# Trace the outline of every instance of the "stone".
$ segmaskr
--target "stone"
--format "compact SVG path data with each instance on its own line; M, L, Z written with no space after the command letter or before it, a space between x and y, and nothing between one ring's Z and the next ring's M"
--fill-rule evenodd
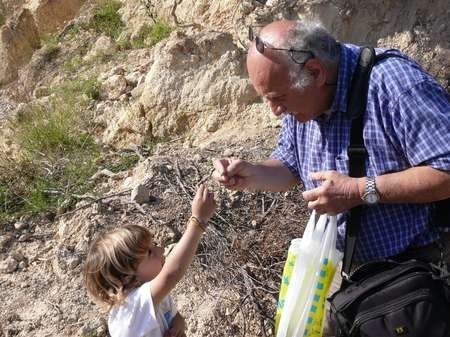
M8 244L11 240L12 239L11 235L4 235L0 236L0 250L3 250Z
M70 269L75 269L81 262L81 260L79 256L75 255L67 258L66 263L67 267Z
M18 239L19 242L23 242L29 240L31 238L31 234L27 233L25 233L21 235L20 236Z
M17 270L18 266L18 263L13 257L9 256L4 260L0 262L0 273L12 273Z
M131 90L131 96L136 99L138 99L142 94L144 90L145 86L145 84L143 83L141 83L136 86L136 87Z
M0 86L9 83L18 77L18 69L30 60L34 51L40 47L40 41L37 27L30 9L23 9L19 14L10 20L8 24L3 25L0 29L0 58L3 62L0 62Z
M102 99L117 100L120 96L126 92L127 86L126 78L122 75L114 75L107 79L101 86L100 91L100 95Z
M211 133L217 131L219 127L219 122L216 117L212 117L210 118L209 118L206 124L206 130Z
M87 54L83 59L84 61L89 62L93 60L97 57L99 57L105 55L112 55L115 51L115 49L113 41L109 37L105 36L100 36L96 41L93 47Z
M229 157L233 156L234 152L232 149L227 149L223 152L223 156L225 157Z
M20 221L18 221L14 224L14 228L17 230L21 230L27 228L28 225L24 222Z
M132 190L131 197L131 201L140 204L146 203L150 201L150 192L149 188L144 185L138 185Z

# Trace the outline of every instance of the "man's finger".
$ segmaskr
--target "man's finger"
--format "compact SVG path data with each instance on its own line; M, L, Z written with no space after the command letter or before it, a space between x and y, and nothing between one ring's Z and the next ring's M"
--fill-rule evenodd
M324 180L328 179L331 171L316 171L318 172L314 172L310 173L310 178L313 180Z
M226 159L219 159L214 161L213 164L214 167L216 171L219 175L223 175L227 172L227 168L229 165L229 160L225 158Z
M303 198L307 201L313 201L318 199L319 197L319 188L314 188L316 189L307 190L309 191L304 191L302 194Z
M247 163L241 160L237 159L237 160L230 161L228 166L226 168L226 172L227 176L232 176L238 174Z

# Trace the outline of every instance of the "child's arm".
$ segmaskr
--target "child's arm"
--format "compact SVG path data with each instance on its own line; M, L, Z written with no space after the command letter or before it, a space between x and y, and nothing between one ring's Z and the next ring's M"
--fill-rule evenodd
M192 204L192 215L200 221L202 225L198 225L195 221L189 221L185 232L182 237L168 257L161 271L151 282L151 294L154 305L160 303L170 292L184 275L196 252L201 235L203 232L203 228L212 215L215 209L215 204L213 196L204 185L201 185L197 191Z
M177 313L172 320L171 325L168 331L165 332L164 337L181 337L186 336L185 333L186 327L186 323L183 317L178 313Z

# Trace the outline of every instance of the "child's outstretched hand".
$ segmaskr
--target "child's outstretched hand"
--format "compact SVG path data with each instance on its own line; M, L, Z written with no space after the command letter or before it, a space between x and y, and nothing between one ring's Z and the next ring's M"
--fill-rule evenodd
M204 184L201 184L198 189L192 203L192 215L196 217L200 221L206 224L212 216L215 210L216 206L213 195Z

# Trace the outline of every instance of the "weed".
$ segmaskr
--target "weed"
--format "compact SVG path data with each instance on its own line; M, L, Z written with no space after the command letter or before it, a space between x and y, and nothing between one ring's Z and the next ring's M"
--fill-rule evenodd
M138 35L132 42L132 48L139 48L150 47L154 45L165 38L169 36L172 30L172 28L166 23L162 21L158 21L152 25L144 25L140 31Z
M139 161L139 157L137 154L128 152L120 152L115 154L110 158L106 161L104 163L105 168L108 169L114 173L118 173L119 172L128 170L134 167Z
M78 35L79 35L80 32L82 28L83 27L79 24L74 24L65 32L65 36L69 39L72 39Z
M68 72L73 72L78 71L81 66L83 63L82 57L80 55L76 55L72 57L64 62L62 67L63 67L64 70Z
M43 54L46 59L49 60L53 59L59 51L60 47L58 46L59 42L59 38L57 34L52 34L43 38L43 44L42 42L43 48Z
M1 1L0 4L0 27L3 26L3 25L6 21L7 15L5 7L3 3Z
M80 80L66 83L54 89L54 94L47 105L32 105L21 119L11 124L14 129L20 150L15 159L0 155L0 221L16 217L26 213L36 213L46 210L56 212L63 203L74 198L74 195L84 194L93 188L89 179L98 168L101 153L99 147L89 132L90 126L87 121L91 119L85 106L85 99L81 98L83 94L92 96L96 85L94 80Z
M78 79L71 81L65 82L57 86L51 88L52 93L53 93L69 102L78 101L78 103L85 104L86 103L82 96L84 95L86 98L95 100L99 98L99 84L95 78L90 78L86 79Z
M121 6L120 2L116 0L107 0L101 2L94 15L90 23L90 27L94 29L98 33L104 34L114 39L118 38L125 24L121 20L120 15L117 13Z

